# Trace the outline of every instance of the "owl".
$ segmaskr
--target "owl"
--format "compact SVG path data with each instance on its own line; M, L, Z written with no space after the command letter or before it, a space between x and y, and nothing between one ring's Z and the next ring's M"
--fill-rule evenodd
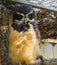
M20 64L24 65L24 63L28 65L29 64L33 64L40 55L41 54L40 51L39 45L41 37L40 38L40 33L37 25L36 18L36 13L31 6L23 4L24 5L16 6L13 11L13 17L11 25L10 23L10 27L9 42L9 55L13 63L13 64L17 64L20 65Z

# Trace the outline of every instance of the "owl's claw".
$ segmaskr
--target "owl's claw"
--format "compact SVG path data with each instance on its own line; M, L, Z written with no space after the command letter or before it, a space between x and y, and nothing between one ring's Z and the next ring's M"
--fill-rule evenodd
M40 55L39 58L42 62L46 59L48 58L42 55Z

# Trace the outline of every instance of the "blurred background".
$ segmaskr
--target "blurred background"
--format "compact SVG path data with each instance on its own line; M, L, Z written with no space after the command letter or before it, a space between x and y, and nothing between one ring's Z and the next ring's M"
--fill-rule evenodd
M0 52L0 57L3 58L0 62L0 63L3 62L3 63L7 61L9 58L7 60L6 57L8 56L7 52L9 52L7 50L9 42L8 44L8 40L9 34L10 33L9 29L9 25L12 21L12 12L15 7L21 5L19 4L27 3L25 4L29 3L29 5L31 5L34 9L36 11L37 15L38 26L40 31L41 37L41 42L40 46L42 54L43 55L47 57L48 58L57 58L57 0L0 0L0 48L1 54ZM4 65L6 65L5 63ZM36 5L37 4L39 5ZM5 57L4 56L5 54Z

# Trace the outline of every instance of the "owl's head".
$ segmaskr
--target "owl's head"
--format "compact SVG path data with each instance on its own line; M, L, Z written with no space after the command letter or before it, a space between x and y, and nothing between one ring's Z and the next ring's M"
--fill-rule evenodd
M13 12L13 20L12 27L17 30L20 31L29 29L30 26L28 25L30 24L34 22L35 22L36 14L32 7L28 5L22 4L24 5L22 5L15 7L14 11Z

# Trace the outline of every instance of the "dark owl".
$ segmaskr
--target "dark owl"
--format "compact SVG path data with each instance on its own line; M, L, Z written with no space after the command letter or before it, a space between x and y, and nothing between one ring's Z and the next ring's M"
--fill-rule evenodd
M14 9L13 13L13 17L12 24L10 24L10 28L9 43L9 55L12 60L12 62L15 64L19 64L17 65L25 63L28 64L33 64L40 55L40 50L39 46L40 40L40 35L39 31L37 27L36 20L36 14L32 7L31 7L28 5L23 4L23 5L18 6Z

